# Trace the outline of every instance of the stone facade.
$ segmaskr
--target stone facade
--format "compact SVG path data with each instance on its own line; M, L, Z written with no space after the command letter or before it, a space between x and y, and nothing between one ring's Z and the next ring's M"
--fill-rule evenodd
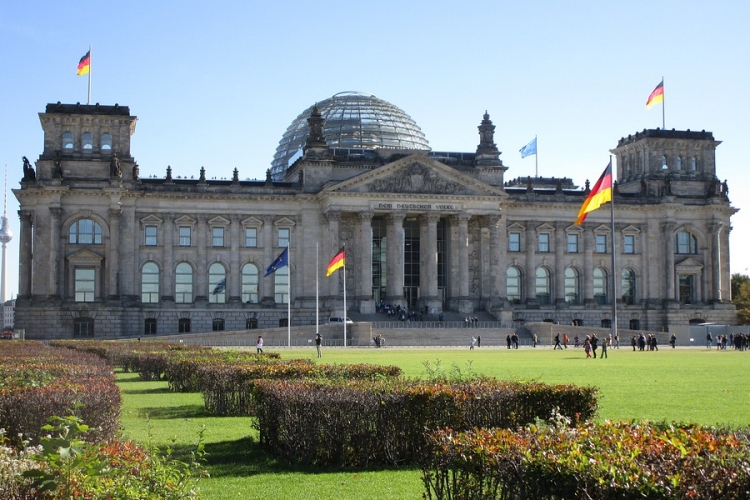
M231 180L207 180L203 168L198 179L174 179L169 167L164 178L141 178L129 145L138 119L124 106L49 104L40 117L45 136L43 151L14 193L20 202L19 294L15 312L16 328L25 328L27 338L107 337L280 327L290 319L294 327L315 324L317 303L321 318L343 315L345 295L347 310L370 315L381 302L434 313L445 310L469 314L483 309L511 328L527 322L554 322L600 327L613 320L611 282L615 280L619 328L659 330L699 322L735 323L736 313L728 298L730 285L728 243L732 209L727 186L716 178L715 149L719 144L709 132L647 130L620 140L613 152L617 159L614 229L610 224L608 206L590 215L580 227L572 224L589 188L579 189L568 179L545 178L504 180L506 170L494 141L494 127L486 113L479 127L480 143L475 154L381 149L370 151L330 148L320 136L309 138L302 154L278 180L240 181L236 169ZM326 278L327 261L344 246L347 267ZM288 247L288 265L266 277L266 268Z

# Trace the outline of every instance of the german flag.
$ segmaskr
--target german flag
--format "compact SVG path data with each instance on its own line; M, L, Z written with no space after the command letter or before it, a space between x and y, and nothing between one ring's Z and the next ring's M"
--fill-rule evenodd
M653 105L664 101L664 84L663 79L656 87L649 96L646 105L647 109L652 109Z
M340 268L345 266L345 250L343 246L337 254L333 257L329 263L327 268L327 272L326 276L330 276L334 272Z
M579 225L583 223L588 213L597 209L606 202L611 202L612 198L612 163L610 159L610 162L582 205L577 218L574 224Z
M80 60L77 69L77 75L81 76L89 73L90 69L90 49Z

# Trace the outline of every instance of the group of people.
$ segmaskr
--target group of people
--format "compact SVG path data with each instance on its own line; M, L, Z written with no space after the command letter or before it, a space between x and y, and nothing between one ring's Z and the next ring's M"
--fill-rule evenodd
M465 322L466 327L478 327L478 323L479 321L477 317L466 316L464 320Z
M634 352L637 350L642 351L658 351L658 340L656 334L647 334L641 333L638 335L631 335L631 346ZM670 339L670 344L674 348L676 344L676 337L674 333Z
M612 335L610 334L604 338L600 342L596 334L586 335L583 343L583 347L587 358L597 358L597 350L600 346L601 350L600 359L608 358L608 348L612 343Z
M507 335L506 340L508 350L509 349L513 348L518 349L519 343L519 339L518 335L515 332L511 335Z
M731 333L728 335L717 335L716 343L717 350L725 350L728 344L736 350L745 351L750 347L750 334L737 333L737 334ZM711 335L710 331L707 335L707 347L711 349L712 341Z

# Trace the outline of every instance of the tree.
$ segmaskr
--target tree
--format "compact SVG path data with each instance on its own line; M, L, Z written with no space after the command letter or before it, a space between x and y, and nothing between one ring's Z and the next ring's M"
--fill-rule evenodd
M731 276L731 298L737 309L737 316L738 324L743 325L750 324L750 277L746 275L736 273Z

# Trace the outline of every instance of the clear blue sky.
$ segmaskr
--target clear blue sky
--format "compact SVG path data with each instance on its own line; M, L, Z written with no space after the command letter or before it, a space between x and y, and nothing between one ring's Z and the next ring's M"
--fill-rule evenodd
M717 0L645 1L420 1L190 1L68 2L3 0L0 4L0 44L4 70L0 79L0 168L7 163L9 188L17 188L22 174L22 155L35 160L43 150L43 136L38 116L50 102L87 102L87 78L75 76L77 62L92 44L92 103L128 105L138 120L131 151L144 175L164 176L168 164L176 176L196 176L204 165L208 177L229 178L236 166L242 178L263 178L285 128L307 107L340 91L367 91L400 107L420 125L433 150L474 152L479 141L477 128L486 109L497 128L495 137L510 178L535 174L534 156L521 159L518 150L537 134L539 175L569 176L579 185L598 178L619 138L647 128L662 127L661 106L646 111L645 99L664 76L667 128L712 131L718 141L717 175L729 182L731 203L742 210L734 217L731 238L732 272L750 273L750 196L743 193L748 161L746 144L750 126L750 2ZM17 293L18 232L17 201L10 194L7 207L14 237L9 246L8 296Z

